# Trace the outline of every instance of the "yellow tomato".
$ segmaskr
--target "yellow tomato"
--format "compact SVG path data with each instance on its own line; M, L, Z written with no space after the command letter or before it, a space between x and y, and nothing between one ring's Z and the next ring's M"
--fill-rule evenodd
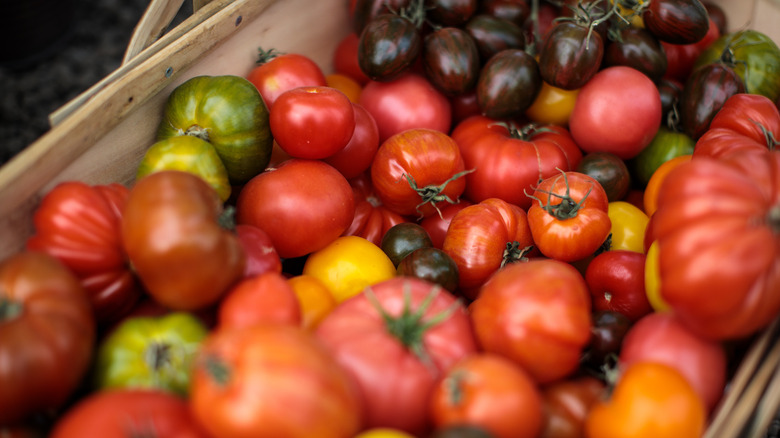
M535 122L540 123L554 124L564 126L568 123L569 117L573 109L579 89L571 90L565 90L551 85L543 81L539 93L531 106L527 109L525 113L528 118Z
M645 189L643 198L644 208L647 215L651 217L657 208L658 198L658 192L662 183L670 172L679 165L691 160L692 155L688 154L675 157L661 164L652 174Z
M301 311L301 324L304 329L310 330L314 330L324 317L328 315L338 304L327 286L320 280L314 276L302 274L288 279L288 282L295 292L299 302Z
M383 252L381 248L365 238L357 236L341 236L324 248L309 255L304 264L303 273L317 278L323 282L333 295L337 302L341 302L359 293L368 286L372 285L396 276L396 269L390 258Z
M339 73L335 73L326 75L326 85L330 87L335 88L344 93L352 103L358 103L362 90L361 85L356 81L350 77Z
M353 438L415 438L414 436L399 430L388 428L374 428L363 431Z
M611 249L619 249L637 252L644 253L644 237L649 218L643 211L631 203L624 201L614 201L609 203L608 210L608 216L612 222L611 235Z
M658 262L659 254L658 256L657 242L653 242L648 250L645 262L645 291L649 302L655 311L662 312L669 311L670 307L663 299L660 293L660 282Z

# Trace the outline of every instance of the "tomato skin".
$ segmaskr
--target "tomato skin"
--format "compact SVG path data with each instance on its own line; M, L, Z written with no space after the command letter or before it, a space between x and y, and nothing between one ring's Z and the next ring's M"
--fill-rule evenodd
M319 340L325 345L340 364L348 370L360 387L366 412L365 427L392 427L419 436L424 435L430 427L427 411L429 395L440 376L461 359L478 351L471 323L465 308L449 293L440 287L426 281L413 278L397 277L371 286L371 297L365 292L343 302L322 321L315 332ZM404 311L408 312L403 325L409 329L426 323L435 315L445 316L443 320L424 330L416 330L400 339L383 317L399 318ZM427 307L419 307L428 299ZM418 356L415 352L424 351L423 356Z
M138 389L118 389L91 393L78 401L54 424L50 438L72 438L92 435L108 438L123 438L147 434L162 438L208 438L209 436L195 421L185 400L175 395L160 390Z
M335 49L333 56L333 61L334 71L348 76L357 81L362 87L370 80L360 67L358 62L357 53L359 42L359 37L357 33L351 32L342 38Z
M422 50L423 43L418 24L413 20L401 14L389 13L382 13L370 20L360 34L357 55L360 68L370 79L383 82L392 81L407 72L418 59Z
M236 214L237 224L246 223L259 227L269 234L280 257L284 259L299 257L320 249L342 234L347 228L354 217L355 205L351 187L345 178L335 168L321 161L292 158L250 180L242 189L236 204Z
M654 137L650 144L646 147L636 156L630 162L633 177L638 186L645 187L654 172L665 162L675 157L682 155L689 155L693 153L696 142L691 136L683 132L677 131L666 126L661 126Z
M642 13L642 17L645 27L659 40L677 44L692 44L700 41L707 33L711 22L708 15L707 10L701 1L666 0L661 2L648 2L648 6Z
M671 159L661 164L651 176L648 182L643 195L643 205L645 213L651 218L658 206L658 193L663 181L672 170L681 164L691 160L692 156L688 153ZM645 252L650 244L644 244Z
M505 49L490 57L482 68L476 86L477 99L482 114L493 119L512 119L520 116L529 108L536 98L541 88L542 80L537 62L531 55L520 49Z
M213 436L298 437L348 438L353 436L361 429L362 411L358 392L346 372L310 333L301 328L277 324L259 324L247 328L214 331L204 341L198 353L193 372L189 403L197 422Z
M77 388L90 365L96 336L96 324L89 298L77 277L57 259L43 252L23 251L9 257L0 263L0 335L0 378L0 424L5 425L21 422L37 414L62 408Z
M412 222L407 222L391 227L383 237L379 246L382 250L391 260L396 268L403 259L417 249L425 247L432 247L432 242L426 230L419 224Z
M464 208L453 217L442 244L442 250L452 258L458 268L460 292L470 298L475 298L479 292L480 287L497 271L505 264L517 261L525 249L534 246L528 223L526 212L517 206L497 198L489 198L479 203ZM511 247L512 251L507 250Z
M308 331L313 331L325 316L336 307L338 303L329 289L322 281L312 275L302 274L289 278L287 281L293 289L298 299L301 315L301 326Z
M608 199L606 193L598 181L580 172L571 171L547 178L539 183L533 193L534 202L528 210L528 222L534 243L541 253L548 257L567 262L571 262L583 259L594 253L606 239L611 229L611 221L608 215Z
M739 93L745 93L746 89L742 80L737 74L734 68L724 63L713 63L694 69L684 86L679 102L681 125L684 132L696 141L709 127L710 123L714 116L730 97Z
M586 153L598 151L611 152L623 159L633 158L652 140L661 123L661 104L659 92L652 80L637 70L624 66L614 66L603 69L597 73L580 90L569 120L569 129L576 143ZM630 119L626 119L625 114L633 114ZM633 97L627 99L628 94Z
M268 272L252 277L243 279L229 290L218 304L218 329L242 328L262 323L274 323L301 326L301 311L299 302L295 292L281 273L273 272Z
M551 85L566 90L573 90L581 88L595 75L601 65L604 54L604 43L600 34L583 25L573 21L561 21L554 25L544 38L539 54L539 69L542 79Z
M435 130L415 128L394 135L382 143L377 152L371 165L371 178L373 189L385 207L403 216L417 215L422 218L436 214L438 205L456 202L466 187L465 168L457 143L448 135Z
M649 217L638 207L626 201L615 201L609 203L608 210L608 215L612 224L611 230L610 249L615 250L626 250L641 253L645 252L644 245L644 241L649 220Z
M675 80L681 83L685 82L693 69L697 59L701 53L722 35L721 31L714 23L711 16L708 30L704 37L698 42L689 44L672 44L661 40L661 45L667 58L667 68L664 77Z
M355 118L355 126L353 132L349 141L341 150L330 156L324 158L323 160L338 170L348 179L356 178L369 169L379 147L379 134L376 122L368 111L362 106L353 102L353 110Z
M632 176L625 162L614 154L607 152L593 152L585 155L574 170L592 177L599 182L606 192L610 202L618 201L624 198L630 189Z
M523 368L510 360L499 355L488 353L478 353L465 358L450 368L442 377L433 390L430 401L430 414L437 429L445 427L466 424L481 427L497 438L536 438L541 429L543 415L541 394L537 384Z
M632 321L636 321L653 311L645 292L645 254L626 250L610 250L599 254L588 264L585 275L585 279L593 299L593 309L597 311L610 310L619 312L629 317Z
M244 273L244 277L252 277L267 272L282 273L282 264L281 259L278 254L268 233L257 227L246 224L239 224L235 226L235 231L237 236L246 256L246 263Z
M447 205L440 209L440 214L430 216L419 221L419 224L425 228L431 240L433 247L442 249L444 240L448 229L452 219L458 212L473 203L462 197L458 203Z
M258 90L268 108L272 106L278 97L284 92L300 86L326 86L325 74L315 62L303 54L291 53L277 54L272 49L267 52L261 50L259 62L248 74L247 78Z
M442 28L427 34L423 41L422 59L425 74L432 84L446 95L451 96L466 93L473 90L479 76L481 65L478 51L475 41L469 33L460 27L442 27Z
M606 393L605 383L598 379L587 375L557 381L545 386L542 390L544 417L541 438L581 438L584 433L584 424L591 407Z
M165 306L175 310L193 310L203 308L215 303L229 287L243 276L246 258L238 238L231 232L220 227L217 219L222 210L222 204L215 191L200 178L187 172L177 171L159 171L139 180L130 191L124 210L121 226L121 237L134 270L150 295Z
M344 232L343 236L357 236L362 237L379 246L384 235L390 228L400 223L410 220L384 206L375 193L370 176L370 172L365 172L360 175L348 181L352 188L355 202L355 212L352 222Z
M535 122L545 124L553 124L567 127L570 116L575 104L579 89L567 90L553 86L543 80L540 89L533 103L526 109L525 114L529 119Z
M415 250L404 258L397 267L397 275L419 278L439 285L450 292L457 293L459 275L457 266L452 258L441 249L430 247L423 247Z
M33 222L36 231L25 244L28 250L45 252L55 257L78 277L89 296L97 320L101 325L108 324L127 314L137 302L142 294L136 278L131 271L120 236L120 226L122 213L129 191L126 187L116 183L91 186L81 182L69 181L58 184L44 196L33 215Z
M512 359L529 372L538 383L545 384L568 376L577 369L582 351L589 341L591 321L591 305L587 286L581 274L570 264L551 259L533 259L528 261L507 265L490 278L481 289L477 298L468 306L476 335L482 350L499 354Z

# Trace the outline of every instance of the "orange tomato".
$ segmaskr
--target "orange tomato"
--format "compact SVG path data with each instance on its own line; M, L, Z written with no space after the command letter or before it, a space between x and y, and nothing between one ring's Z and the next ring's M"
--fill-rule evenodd
M693 155L682 155L671 159L661 164L651 176L645 189L643 198L644 204L644 210L647 215L650 216L654 213L657 208L658 192L663 181L672 170L681 164L690 160Z
M335 88L344 93L352 103L358 103L362 90L362 86L354 79L344 74L337 73L326 75L326 85L330 87Z
M301 324L304 329L313 330L325 316L329 314L336 306L337 302L328 288L322 281L311 275L302 274L288 279L288 282L293 289L298 298L301 311Z

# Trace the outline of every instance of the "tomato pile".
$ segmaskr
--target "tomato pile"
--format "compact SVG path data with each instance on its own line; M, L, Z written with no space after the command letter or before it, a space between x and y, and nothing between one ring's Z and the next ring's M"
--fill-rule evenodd
M132 186L64 181L44 196L33 215L35 230L25 250L0 262L0 430L4 436L306 437L337 438L700 437L723 399L744 347L780 314L780 111L780 50L770 38L752 29L729 33L720 7L696 0L581 1L467 0L352 0L345 4L353 27L333 52L333 73L327 73L305 55L261 47L256 66L244 76L198 76L179 85L168 98L155 141L140 160Z

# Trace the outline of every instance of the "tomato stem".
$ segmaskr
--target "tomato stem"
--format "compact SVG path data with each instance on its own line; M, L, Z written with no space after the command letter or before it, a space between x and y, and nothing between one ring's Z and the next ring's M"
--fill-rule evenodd
M255 60L256 65L261 65L266 63L276 57L283 55L284 53L272 48L266 51L262 47L258 47L258 57L256 61Z
M512 242L507 242L506 247L503 253L500 268L503 268L505 265L517 262L528 261L528 259L526 256L534 247L530 245L525 247L521 249L519 247L519 242L514 241Z
M764 135L766 144L769 150L771 151L775 150L776 146L780 143L777 139L774 138L774 133L766 128L766 127L758 122L751 119L750 121L756 125L757 125Z
M0 297L0 322L9 321L19 316L22 312L23 306L20 302L14 301L5 297Z
M150 368L156 371L164 367L170 360L171 356L170 352L171 346L167 344L159 342L153 342L146 348L144 357L147 364Z
M221 386L226 386L229 382L231 376L230 369L224 361L218 357L213 355L205 356L203 366L210 377L212 377L217 384Z
M576 217L583 204L589 195L593 187L592 184L579 202L575 201L570 194L570 187L566 173L562 170L560 175L556 178L552 185L554 187L557 183L558 179L563 175L566 189L564 196L550 191L536 190L540 192L548 195L546 204L543 205L541 199L535 196L531 195L524 191L527 196L539 203L540 207L559 220L564 220ZM561 202L551 206L550 201L552 197L560 198Z
M767 216L767 220L770 228L775 235L780 235L780 204L776 204L769 209Z
M428 203L431 203L438 213L440 217L444 218L436 203L445 201L454 204L458 203L459 199L453 200L447 195L442 193L448 184L452 181L474 171L476 169L469 169L457 173L439 185L431 185L421 188L418 187L416 181L410 174L404 173L403 175L407 180L411 188L417 192L421 196L422 200L416 207L416 211L423 217L424 216L421 210L421 207Z

